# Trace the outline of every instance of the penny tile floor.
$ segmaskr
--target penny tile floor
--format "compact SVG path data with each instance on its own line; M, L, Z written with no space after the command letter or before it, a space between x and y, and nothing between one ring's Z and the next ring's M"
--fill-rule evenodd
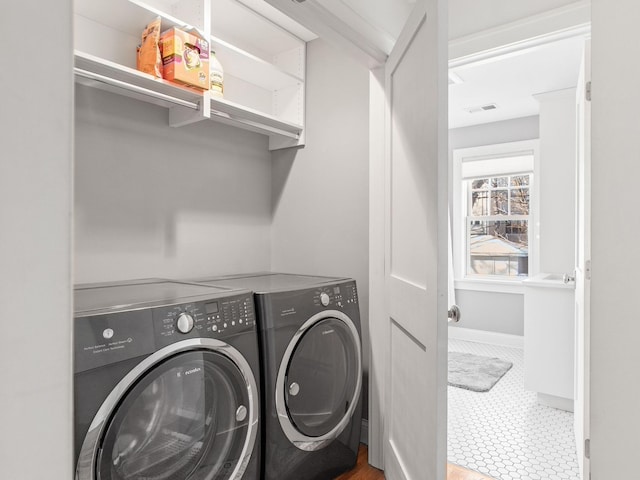
M523 349L497 346L450 339L449 350L499 358L513 362L513 366L489 392L480 393L448 386L448 461L493 477L497 480L580 480L573 428L573 414L537 404L535 392L525 391L523 385Z

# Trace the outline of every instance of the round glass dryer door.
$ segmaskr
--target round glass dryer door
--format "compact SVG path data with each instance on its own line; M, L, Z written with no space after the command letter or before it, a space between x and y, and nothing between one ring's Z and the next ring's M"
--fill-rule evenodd
M281 370L283 381L277 387L283 402L276 401L276 405L286 409L286 415L279 415L283 429L291 441L303 450L317 450L333 440L342 432L349 422L359 398L361 383L361 352L359 335L355 326L349 318L340 312L322 312L322 317L315 317L306 322L291 341L283 359Z
M103 480L234 480L240 478L246 465L245 457L251 453L255 439L257 423L255 381L247 382L246 372L227 356L212 350L198 349L175 354L156 364L135 382L121 398L101 427L102 434L94 449L93 471L95 475L88 478Z

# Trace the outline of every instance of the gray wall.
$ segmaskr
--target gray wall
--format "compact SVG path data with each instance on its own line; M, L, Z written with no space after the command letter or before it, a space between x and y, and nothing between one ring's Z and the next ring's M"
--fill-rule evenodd
M640 231L637 196L640 173L640 140L638 119L640 96L635 87L640 79L640 42L629 41L640 20L640 3L636 0L617 0L614 6L607 0L592 0L592 70L593 74L592 107L592 269L591 294L591 456L592 478L598 480L629 477L629 460L637 456L640 425L640 383L637 376L640 363L640 315L634 299L638 296L638 273L640 261L638 242Z
M266 270L270 268L271 184L271 160L265 136L207 121L180 128L168 127L168 111L164 108L78 85L76 117L75 214L75 279L77 283L157 276L184 277Z
M19 39L20 48L35 55L27 68L0 70L0 85L5 94L0 112L2 152L0 156L0 279L0 364L2 368L2 385L0 389L0 478L30 480L73 478L72 427L71 246L73 99L72 56L71 1L48 2L25 0L18 2L3 2L0 23L4 38ZM50 32L55 24L55 47L42 56L44 35L25 34L27 22L31 32Z
M524 294L488 292L457 289L456 294L456 301L461 310L462 319L458 325L451 325L450 328L464 328L515 335L524 335Z
M539 138L539 116L531 116L520 118L485 124L454 129L449 130L449 154L450 162L452 159L452 151L455 149L472 147L527 140Z
M365 369L368 373L368 145L369 70L320 39L308 43L306 145L304 149L280 151L273 154L273 184L272 265L275 270L300 272L324 275L341 275L355 278L359 287L364 350ZM366 396L367 388L366 382L362 389Z
M456 301L462 312L463 320L458 324L449 328L465 328L517 335L524 335L524 294L486 292L470 290L457 290L456 292ZM453 150L463 148L535 139L539 137L539 116L533 116L516 119L449 130L449 158L451 167L453 160ZM449 177L453 179L451 168Z
M266 137L207 121L178 129L168 127L166 109L111 94L81 87L77 88L75 226L76 283L154 276L182 277L267 270L354 277L359 285L365 364L368 373L368 94L369 70L318 39L308 45L306 147L269 153Z

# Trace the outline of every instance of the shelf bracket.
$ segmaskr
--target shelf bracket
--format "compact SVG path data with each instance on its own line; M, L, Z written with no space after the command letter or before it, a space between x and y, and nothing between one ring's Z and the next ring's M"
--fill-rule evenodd
M304 138L304 133L302 132L301 134L295 137L291 137L287 138L280 135L269 135L269 149L270 151L288 148L304 146L305 143Z

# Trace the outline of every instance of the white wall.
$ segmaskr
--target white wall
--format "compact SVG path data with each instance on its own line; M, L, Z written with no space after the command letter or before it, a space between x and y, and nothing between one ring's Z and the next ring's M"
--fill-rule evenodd
M592 247L591 323L591 463L593 480L604 480L629 477L638 451L638 433L640 429L640 383L638 373L640 366L640 316L635 299L638 295L638 271L640 266L638 208L638 179L640 175L640 134L638 119L640 100L637 84L640 79L640 43L632 40L640 19L640 3L635 0L617 0L614 7L609 0L592 0L593 13L592 32Z
M522 293L503 293L456 289L456 301L462 312L462 321L451 328L465 328L517 335L522 335L524 331L524 302ZM457 149L535 139L539 137L539 116L534 116L449 130L449 160L451 168L453 161L453 150ZM453 179L453 175L450 167L449 179ZM452 200L450 196L450 205Z
M363 328L364 366L368 373L368 145L369 70L320 39L308 43L307 92L306 145L303 149L273 152L273 181L272 268L277 271L289 271L325 275L337 275L355 278L360 294L360 309ZM364 384L363 391L366 395L368 385Z
M575 267L575 240L576 150L576 88L535 95L540 104L540 152L538 176L534 180L539 198L539 214L536 221L535 235L539 235L539 264L540 272L549 273L572 273Z
M76 115L75 248L76 283L162 276L174 278L267 270L270 266L271 183L271 159L264 136L212 122L202 122L182 128L168 127L166 109L105 92L78 86Z
M0 391L0 478L22 480L71 479L73 475L72 446L71 253L72 118L73 114L72 75L71 1L63 0L49 3L32 0L4 2L0 25L4 38L17 40L18 49L31 58L16 69L16 65L0 69L0 85L6 94L0 112L2 151L0 158L0 269L0 312L2 331L0 338L0 364L2 368L2 384ZM56 25L55 46L44 55L47 39L36 32L52 32L52 25Z

